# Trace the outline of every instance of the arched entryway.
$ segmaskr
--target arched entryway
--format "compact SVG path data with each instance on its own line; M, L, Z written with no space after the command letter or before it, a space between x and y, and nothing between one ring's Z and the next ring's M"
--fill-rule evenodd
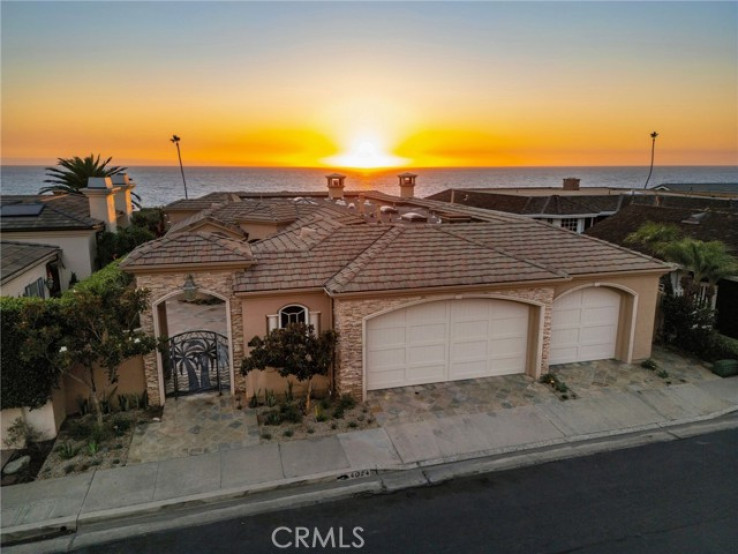
M230 330L229 301L216 293L199 289L197 294L190 298L180 292L173 293L159 300L155 305L155 328L157 337L166 337L166 348L159 356L159 367L160 395L165 398L174 398L186 395L208 392L231 393L233 389L233 369Z

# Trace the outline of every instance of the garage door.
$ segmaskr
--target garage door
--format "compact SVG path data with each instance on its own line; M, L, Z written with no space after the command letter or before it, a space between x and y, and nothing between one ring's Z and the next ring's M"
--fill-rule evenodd
M445 381L466 379L524 372L526 367L529 307L523 304L501 300L473 299L462 299L427 303L397 310L370 320L367 325L367 389L371 390Z
M593 287L566 295L554 302L552 314L550 358L549 363L553 365L572 362L614 358L616 350L616 342L620 308L620 295L611 289Z

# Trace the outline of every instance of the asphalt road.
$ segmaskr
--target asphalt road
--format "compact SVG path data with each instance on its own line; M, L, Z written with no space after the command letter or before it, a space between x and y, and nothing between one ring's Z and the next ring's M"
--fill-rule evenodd
M562 553L719 553L738 552L738 430L731 430L686 439L486 475L418 489L218 522L213 524L148 535L77 551L101 553L238 553L340 551L396 553ZM287 548L277 548L271 541L276 529L275 541Z

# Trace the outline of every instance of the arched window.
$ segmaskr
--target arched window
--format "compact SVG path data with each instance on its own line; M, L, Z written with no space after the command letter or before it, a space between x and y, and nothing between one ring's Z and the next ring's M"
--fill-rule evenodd
M320 322L320 311L313 311L302 305L293 304L285 306L279 310L277 314L267 316L267 331L270 332L278 328L284 328L293 323L301 323L313 326L316 332L319 332Z
M291 305L283 307L279 312L279 328L285 328L292 323L299 323L308 324L308 312L305 307L298 305Z

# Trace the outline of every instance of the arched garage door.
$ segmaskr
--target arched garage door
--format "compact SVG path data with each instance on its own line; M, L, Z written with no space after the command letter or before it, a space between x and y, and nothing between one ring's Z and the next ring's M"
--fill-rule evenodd
M467 379L525 372L526 366L530 307L524 304L496 299L460 299L426 303L396 310L368 321L366 341L367 389L372 390L428 383Z
M555 301L553 305L551 329L551 342L549 364L553 365L574 362L614 358L616 354L616 347L621 295L612 289L601 287L592 287L568 294Z

